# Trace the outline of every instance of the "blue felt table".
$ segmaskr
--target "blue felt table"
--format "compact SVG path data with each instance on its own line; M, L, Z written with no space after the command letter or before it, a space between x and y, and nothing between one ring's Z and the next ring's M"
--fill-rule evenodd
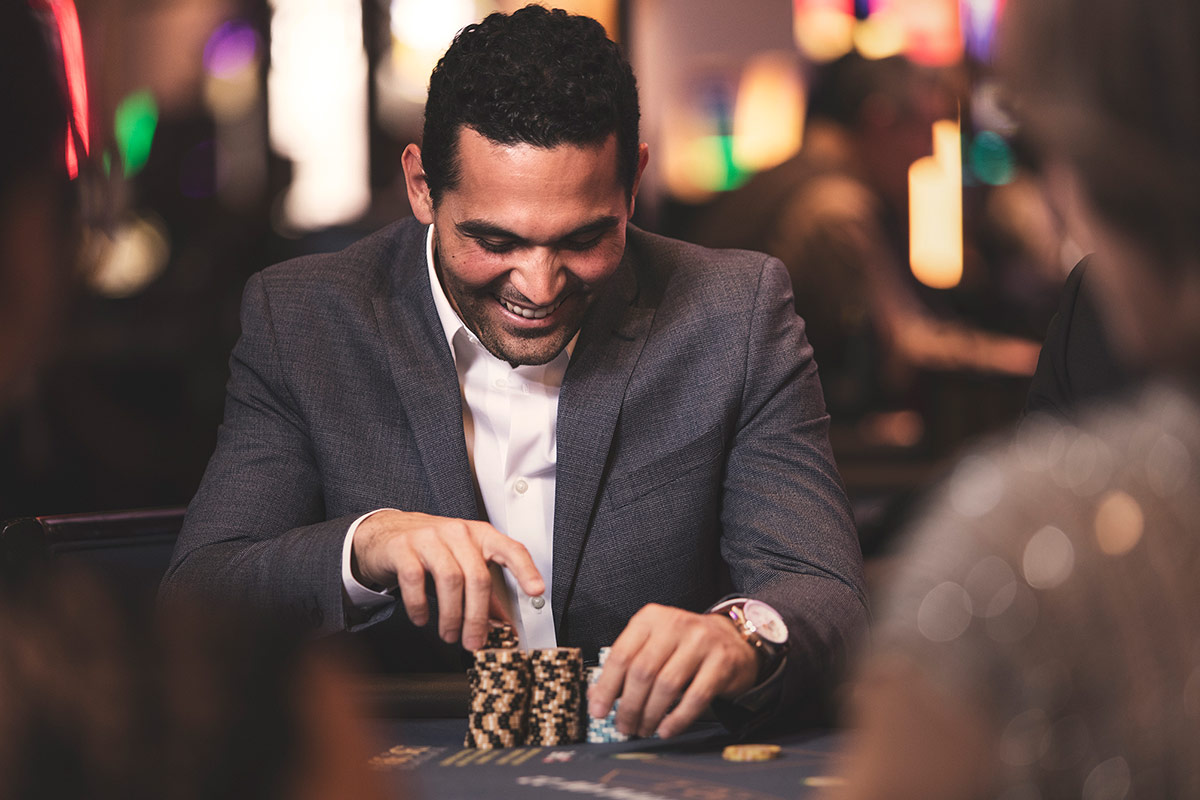
M795 733L769 739L783 748L780 757L760 764L723 761L721 751L731 740L716 723L701 723L681 736L668 740L647 739L622 743L479 750L462 747L467 722L463 717L375 721L376 753L370 764L395 785L397 795L421 798L610 798L614 800L762 800L811 796L835 778L829 774L838 737L827 732Z

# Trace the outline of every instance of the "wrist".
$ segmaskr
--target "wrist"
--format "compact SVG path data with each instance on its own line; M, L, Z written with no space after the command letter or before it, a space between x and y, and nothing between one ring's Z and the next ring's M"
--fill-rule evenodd
M349 570L354 579L364 587L375 592L385 592L395 585L394 579L389 587L388 577L374 574L368 567L371 562L369 554L374 540L380 532L386 529L386 517L398 511L396 509L382 508L369 513L360 518L351 529L350 534Z
M757 671L753 685L757 686L776 673L786 658L788 647L788 629L781 615L772 607L761 601L744 598L734 598L717 603L707 613L725 617L732 623L736 631L756 655Z

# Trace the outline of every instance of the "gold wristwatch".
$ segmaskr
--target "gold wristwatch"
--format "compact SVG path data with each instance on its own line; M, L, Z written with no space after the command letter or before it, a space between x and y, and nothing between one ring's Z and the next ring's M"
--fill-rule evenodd
M711 608L708 612L727 616L734 624L747 643L751 645L758 658L759 668L756 685L772 674L783 660L787 653L789 632L786 624L779 612L765 602L744 598L734 598L720 602Z

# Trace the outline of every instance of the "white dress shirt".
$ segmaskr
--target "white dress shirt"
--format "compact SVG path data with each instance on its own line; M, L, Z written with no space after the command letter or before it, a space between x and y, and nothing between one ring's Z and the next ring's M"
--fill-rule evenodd
M545 594L533 598L522 592L510 571L493 564L494 586L511 612L523 649L556 647L551 603L553 567L553 530L556 469L556 426L559 391L575 340L546 365L514 367L490 353L460 319L443 291L433 266L433 227L429 227L426 246L427 265L436 309L455 362L463 403L463 419L467 450L476 487L489 521L496 529L525 545L545 583ZM373 511L353 522L344 541L342 575L349 602L357 608L368 608L395 601L392 595L372 591L355 580L349 565L354 532Z

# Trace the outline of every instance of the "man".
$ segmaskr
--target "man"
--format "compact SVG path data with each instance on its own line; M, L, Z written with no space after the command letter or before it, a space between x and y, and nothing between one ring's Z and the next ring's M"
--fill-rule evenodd
M306 258L268 270L249 281L218 447L183 530L165 588L242 592L254 600L309 614L320 631L380 629L396 644L393 663L412 670L461 664L461 649L483 645L489 613L503 595L525 646L614 646L590 709L600 715L620 696L619 730L668 736L683 730L714 697L729 700L727 720L740 725L803 698L815 699L865 618L859 554L847 505L828 447L827 421L812 355L793 311L782 265L758 254L707 251L637 231L629 223L648 148L638 143L636 86L630 68L596 21L532 6L508 16L495 14L461 32L431 77L422 147L407 147L402 166L415 219L402 221L335 255ZM766 631L730 624L751 596ZM716 616L702 613L730 588L738 596Z

